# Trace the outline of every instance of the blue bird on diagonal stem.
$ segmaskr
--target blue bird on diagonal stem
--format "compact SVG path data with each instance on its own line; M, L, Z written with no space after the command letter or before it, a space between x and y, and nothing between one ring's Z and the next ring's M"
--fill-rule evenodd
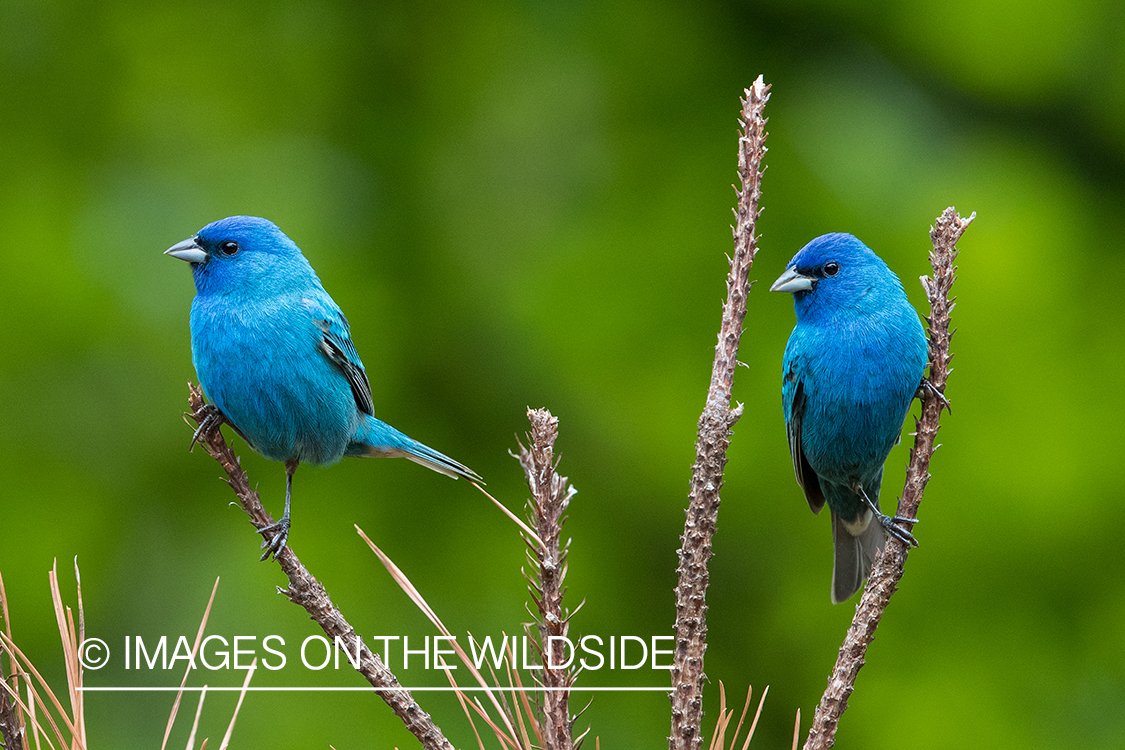
M879 493L885 460L899 438L914 396L922 385L929 347L919 317L908 301L899 279L876 254L851 234L835 233L813 239L795 255L770 291L793 293L797 322L786 347L783 364L783 409L790 451L797 479L813 512L829 505L834 543L834 565L831 599L834 604L850 598L867 578L876 551L883 547L887 533L910 545L917 545L910 528L917 519L886 516L879 509Z
M365 370L351 339L348 322L297 246L274 223L259 217L234 216L208 224L192 237L172 246L164 253L190 263L197 292L190 311L192 361L210 408L195 437L228 422L261 456L285 463L287 477L285 507L281 520L259 531L264 536L262 561L277 555L287 546L293 475L300 462L322 465L335 463L345 456L404 457L450 477L480 482L481 478L468 467L416 441L374 417L372 394Z

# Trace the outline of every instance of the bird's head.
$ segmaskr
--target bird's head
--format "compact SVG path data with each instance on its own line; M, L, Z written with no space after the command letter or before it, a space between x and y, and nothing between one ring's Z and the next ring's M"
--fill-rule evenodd
M852 234L832 233L815 238L799 251L789 263L785 272L770 286L770 291L793 293L798 319L811 315L830 314L844 309L869 310L881 306L883 296L897 290L901 293L901 282L878 256Z
M210 291L231 291L240 287L250 287L265 283L277 284L294 275L305 276L312 273L299 248L273 223L263 218L247 216L232 216L208 224L193 236L172 246L164 254L191 263L197 289L201 294Z

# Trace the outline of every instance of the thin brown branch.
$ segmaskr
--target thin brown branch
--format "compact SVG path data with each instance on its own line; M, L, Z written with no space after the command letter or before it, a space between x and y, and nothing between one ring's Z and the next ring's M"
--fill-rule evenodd
M569 711L569 688L574 684L574 674L562 665L566 660L564 641L568 631L570 613L564 611L562 603L566 570L567 546L561 544L561 529L570 500L575 492L566 478L558 474L554 446L558 433L558 419L545 409L527 410L531 427L527 447L520 443L518 458L524 470L531 493L528 503L529 518L542 544L528 543L532 567L537 572L529 577L529 591L539 611L540 651L543 660L542 683L546 689L542 699L544 750L573 750L573 717Z
M738 170L742 188L736 189L737 199L734 251L727 281L728 297L723 307L721 323L706 404L700 418L685 527L681 541L676 592L676 643L672 671L672 706L670 746L671 750L699 750L702 746L704 655L706 648L706 591L709 581L707 565L712 553L711 541L715 530L731 429L742 413L742 405L731 408L732 386L750 283L748 277L757 249L756 223L759 213L767 121L763 114L770 90L760 75L742 101Z
M920 277L930 303L929 328L929 386L921 389L922 411L910 457L904 491L897 510L900 516L915 518L929 477L929 463L935 449L941 411L947 406L944 394L950 371L950 316L955 304L949 294L955 277L956 243L976 215L963 218L951 206L943 212L931 230L933 277ZM903 574L909 548L897 539L891 537L882 553L878 555L822 699L814 714L814 720L805 744L805 750L828 748L833 745L839 720L854 689L855 681L882 615Z
M301 563L288 545L275 559L290 581L287 589L278 589L294 603L302 606L333 642L338 638L349 654L360 653L358 670L377 691L379 695L426 749L433 750L452 750L452 746L429 716L415 701L410 692L404 690L394 675L371 650L330 599L326 589ZM227 481L256 529L260 531L274 522L250 484L233 450L216 427L200 436L199 442L222 467L227 475ZM187 416L199 423L205 415L203 393L194 385L189 383L191 412Z

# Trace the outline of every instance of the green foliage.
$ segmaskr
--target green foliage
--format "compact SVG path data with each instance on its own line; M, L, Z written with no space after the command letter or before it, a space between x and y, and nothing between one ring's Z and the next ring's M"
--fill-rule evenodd
M190 274L160 252L213 219L242 212L270 217L300 245L351 322L382 418L482 473L494 494L516 509L527 495L513 450L529 404L559 415L561 470L580 491L570 506L569 604L587 600L572 633L670 635L675 553L723 294L735 173L737 96L761 72L772 86L760 250L753 276L768 284L803 243L826 231L853 231L896 270L921 311L929 224L947 204L979 215L961 243L951 401L906 576L870 652L839 734L844 746L910 747L1120 747L1125 741L1125 615L1120 490L1108 477L1120 451L1111 398L1122 390L1123 313L1115 289L1125 169L1125 55L1119 42L1124 12L1103 3L650 2L377 4L232 2L200 4L7 0L0 7L0 477L0 556L17 642L51 678L63 678L44 576L54 558L81 562L88 633L120 645L125 635L193 634L215 576L222 577L209 631L300 640L316 631L274 588L279 571L257 563L257 540L207 456L187 453ZM809 719L854 607L829 605L828 519L811 516L792 477L780 409L780 360L793 320L790 301L758 284L751 294L734 395L747 408L732 442L709 590L708 712L718 714L718 679L739 695L747 684L771 687L757 741L788 747L796 707ZM363 634L433 634L351 529L357 523L398 563L454 632L516 633L525 620L522 546L511 523L470 487L400 461L346 461L329 470L302 468L295 481L291 543ZM401 725L369 694L253 694L245 701L234 738L269 737L272 748L413 746ZM96 694L86 701L91 747L156 748L172 696ZM659 693L598 694L584 716L607 749L661 745L668 730L668 700ZM285 472L236 443L267 504L280 512ZM452 697L426 694L420 700L460 748L475 743ZM360 685L353 675L257 672L261 684ZM180 673L88 672L87 684L178 684ZM218 742L236 698L212 695L200 730ZM889 459L885 497L901 490L906 445ZM241 684L241 673L202 675L209 684ZM588 672L578 684L612 684L624 678ZM441 684L440 676L399 675L405 684Z

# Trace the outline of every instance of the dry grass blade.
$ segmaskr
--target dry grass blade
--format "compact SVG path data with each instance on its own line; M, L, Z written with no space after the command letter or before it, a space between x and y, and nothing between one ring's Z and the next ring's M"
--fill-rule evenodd
M709 744L709 750L722 750L723 746L726 741L726 732L733 717L733 709L728 711L726 707L725 685L720 679L720 707L714 735ZM748 689L745 703L734 731L730 738L729 746L730 750L735 748L752 700L752 685ZM760 699L755 716L750 726L745 740L742 746L742 750L746 750L755 732L757 724L762 712L769 687L767 686Z
M203 637L216 594L219 581L218 576L215 582L193 645L190 658L172 707L161 746L161 750L166 748L184 691ZM202 707L202 695L201 695L199 711Z
M255 658L247 671L246 677L230 722L219 748L219 750L225 750L229 745L238 716L245 697L247 693L247 689L256 670L257 664L257 659Z
M519 746L489 715L487 711L479 701L469 699L467 695L461 691L457 691L457 695L464 699L465 704L472 708L478 715L493 731L501 743L502 747L508 747L518 750Z
M81 576L76 555L73 561L74 567L76 592L78 611L78 623L77 642L75 650L75 663L78 668L79 688L83 681L83 672L84 666L81 660L79 650L85 642L85 630L84 607L82 592ZM86 745L84 715L84 695L79 690L79 700L77 705L78 715L75 722L82 732L82 744ZM71 618L70 622L72 633L74 624Z
M463 711L468 719L477 741L480 750L486 750L484 743L473 719L469 709L472 704L466 695L461 691L456 691L455 695Z
M374 544L359 526L355 525L356 530L369 547L377 556L394 579L411 600L442 633L448 635L448 631L424 598L396 564L379 548Z
M764 702L768 694L769 686L767 685L760 699L754 718L748 731L747 737L742 747L742 750L747 750L751 740L754 735L756 728L764 706ZM750 695L748 691L747 702L747 706L749 705ZM737 738L737 730L735 736ZM745 707L744 712L745 715ZM740 724L741 727L741 719Z
M546 546L541 538L517 516L487 491L480 485L474 482L474 486L493 502L506 516L517 524L525 535L536 543L541 548L546 548Z
M798 707L796 714L792 746L792 750L796 750L799 746L800 727L801 713Z
M450 644L481 687L485 689L487 695L504 722L510 737L516 736L516 732L488 684L457 641L407 577L389 557L369 539L363 530L357 524L356 530L369 547L380 560L393 578L412 601L442 634L451 638ZM482 714L484 719L494 726L486 714ZM446 670L447 675L452 674Z
M82 686L83 668L78 654L79 644L78 640L79 634L74 624L72 609L63 604L57 576L57 559L48 574L50 583L51 594L64 655L65 668L72 713L70 718L64 717L72 734L72 740L81 747L85 747L85 735ZM79 606L81 610L80 585L78 586Z
M20 670L35 677L35 681L26 678L25 685L30 697L25 704L4 680L0 682L8 693L30 720L38 744L40 731L44 734L44 739L53 747L34 710L35 706L39 706L60 745L76 750L85 750L85 735L82 706L83 694L81 690L82 668L78 654L79 644L78 639L80 628L76 628L71 610L63 605L57 578L57 560L48 574L55 612L63 648L70 698L75 720L67 714L57 696L28 657L4 633L0 633L0 643L7 652L14 671ZM44 694L63 722L71 738L69 743L65 738L44 698ZM80 623L82 619L80 588L79 589Z
M207 693L208 686L204 684L201 689L197 708L190 733L186 750L193 750L194 744L201 718L205 697Z
M748 689L745 703L737 725L731 739L731 748L733 748L742 727L749 708L750 703L752 699L752 686L748 686ZM747 744L753 733L753 726L747 739Z
M544 746L542 728L536 719L517 669L513 666L517 663L515 653L510 641L505 640L505 645L507 656L506 664L512 701L516 707L514 711L519 723L524 746L529 748ZM524 716L526 716L536 737L537 742L533 744L527 732ZM523 711L518 710L522 704Z
M719 681L720 697L720 704L714 733L708 747L709 750L722 750L725 739L725 730L732 716L732 712L727 712L726 705L725 685L722 680Z
M2 617L4 622L4 631L10 641L12 637L11 622L8 605L8 601L2 575L0 573L0 617ZM11 671L15 674L14 663L9 655L9 663L12 668ZM0 666L2 666L2 660L0 660Z

